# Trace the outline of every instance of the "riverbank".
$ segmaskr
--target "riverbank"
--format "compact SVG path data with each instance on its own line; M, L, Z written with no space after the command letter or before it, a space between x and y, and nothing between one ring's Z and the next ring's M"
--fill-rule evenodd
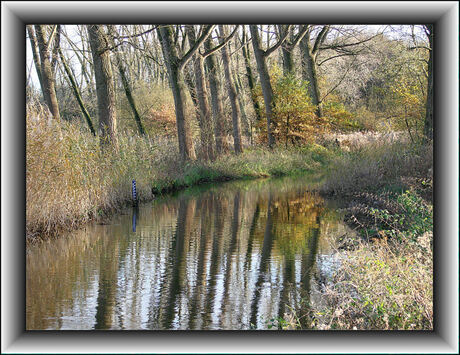
M319 171L331 156L331 152L322 146L316 145L293 149L276 148L272 150L261 148L246 149L243 154L237 155L230 153L221 156L212 162L195 161L181 165L176 142L168 140L153 140L143 137L133 137L121 134L119 137L117 150L101 149L98 138L67 122L55 123L44 120L41 113L28 111L26 143L26 239L28 243L59 235L64 231L74 229L92 220L101 220L119 210L132 202L131 189L132 178L136 180L139 202L149 201L159 194L175 191L206 182L223 181L300 174Z
M317 275L319 302L313 303L310 318L313 329L398 330L433 330L433 203L432 148L425 145L396 144L386 147L368 146L363 149L342 154L333 159L321 189L322 194L340 196L344 201L345 221L359 232L360 237L343 236L333 257L338 266L335 271L326 275Z
M120 135L117 151L101 150L98 139L65 122L55 124L42 120L27 119L26 169L27 189L26 227L28 244L57 235L63 231L74 229L91 220L101 220L131 203L131 181L136 178L139 201L149 201L159 194L178 190L208 182L302 174L321 174L325 177L317 189L325 196L336 195L343 201L346 222L358 230L362 237L353 239L346 236L340 241L334 257L340 261L340 268L326 277L319 275L319 291L322 301L312 305L312 312L308 315L313 329L433 329L432 277L433 212L432 199L432 147L398 142L389 143L381 141L346 149L330 143L286 149L251 148L239 155L228 153L211 162L196 161L181 165L175 142Z

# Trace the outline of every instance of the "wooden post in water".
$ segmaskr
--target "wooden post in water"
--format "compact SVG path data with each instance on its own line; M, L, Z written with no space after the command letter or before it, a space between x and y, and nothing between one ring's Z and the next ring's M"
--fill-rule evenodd
M136 187L136 182L134 178L132 181L132 193L133 205L134 207L138 206L137 192Z

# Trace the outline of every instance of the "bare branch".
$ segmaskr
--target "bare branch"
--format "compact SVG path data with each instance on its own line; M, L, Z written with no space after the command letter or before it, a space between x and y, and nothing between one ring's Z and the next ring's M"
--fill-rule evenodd
M239 27L239 25L236 25L235 29L232 32L224 41L217 46L210 50L202 54L203 53L199 53L204 57L202 58L205 58L210 55L221 49L224 46L228 44L230 40L236 33Z
M266 49L268 50L263 51L263 55L266 57L270 56L270 55L278 49L284 42L287 38L289 34L289 29L291 25L288 25L284 34L283 35L275 45L270 48Z
M319 49L323 50L328 49L340 49L344 48L361 44L367 42L380 35L380 33L377 34L361 41L347 44L334 44L326 46L321 46Z
M48 51L52 42L53 42L53 39L56 32L57 26L58 25L54 25L50 36L49 39L46 44L46 50Z
M158 25L155 25L154 27L141 33L131 35L123 36L116 36L113 38L118 39L129 39L142 36L156 30L158 27Z
M348 67L347 69L343 75L335 85L321 98L320 102L323 102L325 98L335 90L343 81L350 70L352 66L356 61L356 58L354 58L352 62Z
M330 29L330 25L325 25L321 30L316 39L312 51L313 54L316 54L320 48L319 48L325 40L326 36Z
M291 48L293 48L297 46L298 44L307 33L309 30L309 25L304 25L304 26L299 32L294 40L290 45Z
M407 48L410 50L421 49L425 49L429 51L433 50L429 47L425 46L414 46L412 47Z
M179 70L182 69L193 56L200 46L201 46L212 31L214 29L215 25L207 25L203 30L203 32L199 38L197 40L192 48L190 48L188 52L180 59L179 64Z

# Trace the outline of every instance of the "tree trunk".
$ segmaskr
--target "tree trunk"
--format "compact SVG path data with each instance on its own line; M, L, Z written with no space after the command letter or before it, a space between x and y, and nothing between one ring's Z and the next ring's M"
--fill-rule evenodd
M161 26L158 30L161 41L164 58L168 69L168 75L174 99L175 105L176 119L178 139L180 156L182 161L192 160L197 159L194 150L189 121L185 113L185 93L183 76L179 68L179 60L176 49L173 45L173 40L170 26Z
M286 41L284 45L282 46L283 68L283 73L285 76L294 73L294 66L293 51L293 47L291 47L287 41ZM278 25L278 30L280 37L285 30L285 26L281 25ZM290 33L291 41L293 40L292 35L292 30L290 30Z
M250 63L249 45L248 44L244 44L242 48L245 62L248 84L249 86L251 99L253 104L254 110L256 114L256 118L259 122L261 120L260 109L261 109L258 101L256 100L254 91L255 87L255 81ZM247 40L246 34L247 33L243 32L243 41L246 42ZM243 30L244 32L244 27Z
M245 132L245 136L252 139L251 134L252 134L251 129L251 125L245 109L245 104L243 88L240 78L238 75L234 75L234 81L236 85L236 87L238 102L240 109L242 120L242 127Z
M62 64L71 84L73 91L78 103L87 123L91 132L94 136L96 136L96 132L95 132L91 118L83 102L79 89L72 73L66 61L60 48L59 47L58 52L60 56Z
M223 113L223 107L220 94L221 92L221 83L218 77L217 73L219 69L217 63L215 54L211 54L206 59L206 64L211 96L212 111L214 119L214 128L217 154L227 153L228 149L228 145L225 139L225 117ZM209 36L205 43L205 48L207 51L211 50L214 46L212 38Z
M291 50L284 47L282 48L283 58L283 73L285 76L290 74L294 73L294 64L293 55Z
M115 45L115 41L111 37L111 44L113 48L113 54L114 52L116 62L125 94L134 116L134 120L136 121L137 128L141 136L145 135L145 130L142 124L142 120L138 110L137 109L136 103L132 94L131 86L127 77L126 76L126 72L124 64L123 66L123 61L121 57L117 47ZM111 34L116 34L114 26L110 25L109 29Z
M34 64L36 69L38 80L39 78L39 82L43 95L43 97L46 102L45 93L41 73L41 69L40 60L37 48L37 41L35 35L34 29L33 29L32 25L27 25L27 29L32 50Z
M268 146L272 149L275 143L275 139L272 133L272 121L274 105L273 90L271 85L265 56L261 47L260 39L258 31L257 25L250 25L250 29L252 38L253 47L255 54L262 89L264 100L267 119L267 130Z
M201 134L201 141L203 158L207 160L215 158L213 143L214 138L213 136L211 112L208 101L208 96L207 89L204 77L204 59L200 53L196 53L194 60L195 84L199 110L199 122ZM188 25L186 28L189 39L190 47L196 42L196 38L194 29L192 25Z
M428 75L427 88L426 111L424 129L425 136L429 139L433 139L433 41L434 37L433 30L433 25L427 25L426 27L429 34L429 43L430 47L428 65Z
M316 55L312 51L310 40L310 36L305 36L302 41L301 49L302 55L302 74L303 80L308 81L309 96L311 97L313 105L317 106L316 114L321 118L323 114L322 109L322 104L320 101L320 92L318 83L317 70Z
M117 126L116 109L115 90L113 78L112 65L110 59L110 52L106 45L107 39L101 25L88 25L88 30L94 66L99 119L99 133L102 145L109 143L117 148Z
M184 70L184 81L186 85L188 91L192 100L193 105L195 113L196 119L199 123L200 119L200 112L197 93L192 73L193 69L188 68L188 64L187 66Z
M228 92L232 110L233 140L234 138L234 149L237 154L239 154L243 152L241 140L241 132L240 115L240 111L237 102L237 94L231 73L230 68L230 59L227 48L225 45L222 49L222 56L224 67L224 72L226 79ZM223 25L219 25L220 34L222 38L222 40L227 36L226 29Z
M139 113L137 109L135 101L132 95L132 92L130 87L129 82L126 76L124 67L119 58L117 58L118 69L119 71L123 86L125 93L132 111L135 119L138 130L140 135L145 135L145 130L142 124L142 121Z
M330 29L330 25L324 25L317 36L312 47L310 41L310 31L309 29L307 35L303 37L301 46L302 54L302 73L303 79L309 82L309 93L313 104L317 106L316 114L320 117L323 115L321 98L317 75L318 66L316 60L316 58L321 46L324 42Z
M55 90L55 85L50 60L50 56L48 47L48 43L45 38L46 36L46 25L35 25L39 50L40 58L41 72L41 76L44 92L45 100L54 119L60 120L60 116L58 103Z

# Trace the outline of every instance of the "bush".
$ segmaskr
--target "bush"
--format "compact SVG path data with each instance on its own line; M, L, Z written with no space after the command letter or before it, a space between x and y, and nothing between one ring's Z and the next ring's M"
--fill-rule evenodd
M119 145L117 153L109 149L101 150L98 138L83 130L76 124L63 121L59 122L47 119L46 113L37 106L30 103L27 109L26 130L26 228L28 237L53 234L61 227L73 228L83 222L100 215L105 211L118 207L131 200L131 181L136 178L138 195L141 200L151 198L152 180L160 178L158 172L173 168L171 161L178 161L175 148L152 143L148 138L134 137L121 134L119 138ZM157 166L155 170L151 166Z
M308 94L307 82L298 80L292 75L283 75L278 67L275 66L270 74L274 97L274 107L272 121L272 132L277 142L283 143L287 146L289 140L292 145L298 142L309 142L313 141L313 136L318 133L319 129L323 128L323 120L318 118L315 113L316 107L311 103L311 99ZM266 110L261 110L261 116L265 119L259 120L258 125L259 132L258 141L261 143L267 143ZM264 107L262 91L259 84L255 91L256 100L259 100L260 107Z
M412 190L398 196L394 202L392 210L372 208L370 214L376 217L373 227L377 229L378 238L371 244L361 242L351 250L340 252L340 271L333 274L329 279L323 290L323 304L315 306L313 314L313 326L322 329L415 329L422 330L433 329L433 258L432 207L423 202ZM364 228L369 227L368 222L360 225Z
M359 121L355 118L355 114L348 111L343 104L336 102L328 102L323 105L323 116L331 130L341 132L347 132L361 130L365 129L365 126Z

